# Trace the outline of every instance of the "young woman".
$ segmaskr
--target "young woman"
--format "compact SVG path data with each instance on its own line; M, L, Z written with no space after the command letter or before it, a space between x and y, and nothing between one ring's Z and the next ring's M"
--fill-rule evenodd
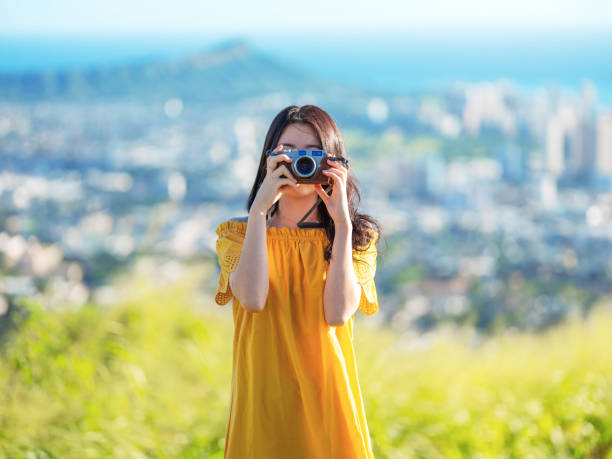
M226 305L233 297L234 340L231 402L225 441L225 459L282 458L373 458L353 348L353 316L358 308L368 316L379 310L374 278L380 225L374 218L357 212L361 195L354 176L341 161L330 161L331 169L323 173L331 178L330 185L298 184L289 171L291 159L286 154L268 155L267 150L298 149L323 149L333 157L347 158L339 130L327 112L315 105L287 106L274 119L267 133L257 175L247 203L248 217L226 220L217 227L217 252L221 269L216 298L218 305ZM296 225L320 198L319 203L305 220L310 224L306 227Z

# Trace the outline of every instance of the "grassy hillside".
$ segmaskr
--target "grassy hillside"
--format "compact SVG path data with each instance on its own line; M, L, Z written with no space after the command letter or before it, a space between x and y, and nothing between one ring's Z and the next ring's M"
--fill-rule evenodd
M143 279L132 279L130 293L122 293L123 301L112 307L89 305L78 310L67 309L47 312L32 302L28 307L30 313L2 344L0 362L0 457L51 457L74 458L97 457L222 457L230 391L232 334L231 305L224 309L211 305L209 296L197 296L198 276L182 276L182 283L152 287ZM380 331L368 326L368 318L358 313L355 334L360 379L376 458L530 457L612 457L612 314L602 305L584 322L574 321L539 335L499 336L478 345L470 344L470 334L438 333L437 338L407 341L388 331Z

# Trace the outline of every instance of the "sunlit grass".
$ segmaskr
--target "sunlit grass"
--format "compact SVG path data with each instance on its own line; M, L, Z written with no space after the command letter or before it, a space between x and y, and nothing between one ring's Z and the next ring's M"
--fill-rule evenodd
M357 347L361 382L368 412L369 425L380 457L588 457L589 453L603 458L612 440L612 314L602 309L593 312L585 323L575 320L540 335L527 334L499 336L473 348L467 344L469 340L443 334L425 346L412 345L413 350L404 349L393 334L363 329L358 330Z
M222 309L194 295L195 277L184 276L180 285L152 287L141 279L132 283L139 287L124 295L122 303L110 308L90 305L79 310L43 311L32 303L29 316L3 346L0 363L0 457L222 457L229 402L232 339L231 304ZM468 336L440 333L432 341L398 340L397 334L368 327L368 318L358 314L354 330L359 376L376 457L589 457L606 457L612 436L612 315L601 307L584 322L574 321L540 335L499 336L477 346L470 346Z

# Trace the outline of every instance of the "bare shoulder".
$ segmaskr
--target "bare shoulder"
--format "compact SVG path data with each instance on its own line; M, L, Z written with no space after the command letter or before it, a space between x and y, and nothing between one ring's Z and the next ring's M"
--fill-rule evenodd
M230 221L246 222L248 221L248 217L234 217L229 220Z

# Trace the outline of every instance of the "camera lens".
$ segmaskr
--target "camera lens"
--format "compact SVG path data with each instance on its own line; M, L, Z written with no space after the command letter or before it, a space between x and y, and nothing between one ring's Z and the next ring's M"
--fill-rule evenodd
M295 171L297 175L304 178L312 176L314 174L316 167L316 162L312 157L308 156L302 156L295 161L293 165Z

